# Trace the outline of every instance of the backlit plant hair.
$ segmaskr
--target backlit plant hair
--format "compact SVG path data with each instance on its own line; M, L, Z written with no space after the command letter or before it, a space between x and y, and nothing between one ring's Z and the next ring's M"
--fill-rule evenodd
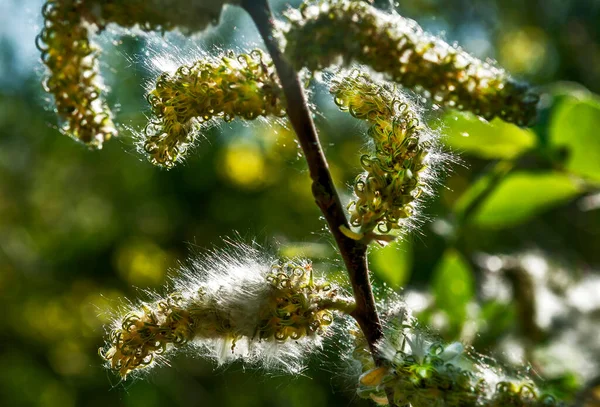
M423 124L416 110L411 107L412 102L388 84L374 82L368 74L355 70L351 72L342 71L332 80L330 91L340 109L349 112L352 116L366 121L371 125L367 131L372 143L372 153L363 155L360 159L361 165L365 171L357 177L354 183L354 192L356 199L350 203L350 224L360 229L357 238L363 238L375 229L378 233L387 234L392 230L402 228L413 213L416 202L426 188L424 180L428 166L428 154L435 140L431 131Z
M108 344L99 352L123 378L130 373L152 365L159 360L165 360L174 349L193 345L200 349L200 353L215 359L220 363L240 358L249 363L262 365L296 373L303 368L303 356L318 349L336 313L350 313L354 302L337 286L314 274L311 263L305 260L281 260L265 255L260 248L237 243L224 250L215 251L192 262L190 267L179 272L183 275L176 278L173 291L164 296L155 295L155 300L126 307L124 315L115 319L114 327L110 330Z
M527 126L535 116L538 98L528 87L512 79L504 70L424 32L416 23L395 14L383 12L359 0L314 0L286 13L286 22L277 28L267 0L235 0L254 20L268 50L204 58L157 77L147 95L152 115L139 142L152 164L170 168L179 162L206 122L221 120L287 117L296 133L308 165L313 195L330 229L348 273L353 299L339 286L315 274L308 260L273 258L255 246L236 244L227 251L214 251L193 261L163 294L152 294L150 300L127 306L109 329L107 345L100 352L110 368L124 378L164 361L177 349L193 347L219 363L239 359L251 364L297 373L304 367L304 356L320 349L332 323L352 317L356 322L354 354L360 365L358 394L381 404L423 406L526 406L557 405L553 397L543 395L530 381L504 378L467 356L461 344L441 344L428 338L413 324L381 322L370 281L366 252L371 241L392 240L391 231L409 226L420 198L432 189L427 184L442 156L437 151L436 135L425 124L418 106L398 89L405 88L422 94L441 106L470 111L488 120L495 118ZM117 133L110 110L101 97L104 90L98 67L98 50L89 39L110 24L162 32L177 29L188 34L201 31L220 14L224 0L48 0L43 9L44 27L37 41L49 73L44 88L53 96L63 132L95 148ZM364 170L355 180L349 220L335 188L297 70L306 69L313 72L339 63L345 67L358 62L381 74L384 80L373 80L364 67L341 72L331 80L330 91L340 109L369 124L369 151L359 159ZM395 300L378 304L385 311L403 305Z
M285 117L285 103L280 85L274 71L273 63L259 50L254 50L249 55L229 53L219 59L198 61L190 66L182 66L172 75L164 73L157 78L155 88L150 91L147 98L152 108L153 117L144 132L143 148L152 163L169 168L182 159L189 144L193 141L201 123L205 123L214 118L230 121L237 117L252 120L260 116Z

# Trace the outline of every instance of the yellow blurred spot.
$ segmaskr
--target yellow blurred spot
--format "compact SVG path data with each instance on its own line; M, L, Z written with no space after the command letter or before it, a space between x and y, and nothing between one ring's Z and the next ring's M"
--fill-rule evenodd
M587 390L585 396L583 407L600 407L600 384L598 384L593 387Z
M257 146L245 144L231 144L225 150L222 170L224 175L228 180L237 185L249 189L259 188L266 183L267 172L264 158L261 152Z
M290 242L280 246L279 251L280 256L290 258L296 258L301 257L315 259L323 259L331 257L333 253L331 246L326 243L296 242L294 243Z
M168 268L171 262L171 256L155 244L146 240L136 240L125 243L119 250L116 255L116 264L119 274L128 282L137 286L158 286L163 283Z
M509 31L502 36L500 40L500 48L499 53L502 65L507 68L508 72L529 74L534 73L543 67L546 62L547 56L547 46L548 40L546 35L541 29L534 27L526 27L518 30Z
M389 402L388 401L387 397L381 396L379 396L375 394L370 394L370 397L376 404L381 405L388 405Z
M359 379L361 384L367 386L378 386L381 382L388 372L388 367L380 367L373 370L367 372L362 375Z

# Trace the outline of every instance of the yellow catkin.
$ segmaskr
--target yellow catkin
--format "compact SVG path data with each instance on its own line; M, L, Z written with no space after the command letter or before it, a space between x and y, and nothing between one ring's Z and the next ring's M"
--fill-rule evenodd
M262 282L260 286L242 287L234 294L211 292L209 285L216 283L206 281L199 284L195 293L191 296L174 293L165 298L142 306L126 314L109 334L108 344L100 352L101 356L109 362L112 369L124 377L131 372L152 364L155 359L171 349L183 346L193 340L222 340L231 342L234 350L236 341L244 338L255 341L273 341L277 343L323 335L333 320L333 315L335 311L349 312L352 308L352 302L342 296L338 288L325 281L314 278L311 263L277 262L271 266L268 272L261 274Z
M169 168L182 158L186 149L196 136L198 124L217 118L229 121L237 117L252 120L260 116L274 116L281 117L285 115L285 103L280 85L275 73L271 60L258 50L251 53L235 55L231 53L216 60L201 60L190 66L182 66L172 75L165 73L158 77L155 88L147 95L154 117L146 128L143 147L153 164Z
M323 69L333 64L341 57L345 63L358 62L369 66L399 84L428 96L436 103L461 110L470 111L489 120L497 116L506 121L527 126L534 118L539 97L526 86L514 80L503 70L489 63L478 60L464 51L424 32L414 21L395 15L387 14L361 1L339 0L320 0L304 3L299 10L288 13L289 26L284 35L287 44L285 51L288 58L297 67L306 67L311 70Z
M42 59L49 71L49 75L44 84L46 91L54 96L57 112L62 121L61 131L93 148L101 148L103 143L117 133L110 110L101 98L102 89L97 58L98 50L89 40L89 27L83 22L79 1L48 1L43 8L44 27L38 38L38 45L42 53Z
M355 71L351 74L343 73L333 79L330 91L341 110L347 111L355 117L366 121L372 125L367 132L373 142L374 152L361 157L361 164L365 172L358 176L354 184L355 199L350 206L351 224L359 228L363 235L376 229L381 233L387 233L394 229L402 227L403 221L413 214L414 206L425 186L422 175L427 168L426 158L432 142L424 127L420 124L417 114L410 106L409 102L388 86L373 81L368 74Z

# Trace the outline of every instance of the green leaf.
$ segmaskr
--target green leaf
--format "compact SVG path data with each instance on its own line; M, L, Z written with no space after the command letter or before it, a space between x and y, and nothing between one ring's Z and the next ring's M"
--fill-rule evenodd
M548 85L548 91L549 95L556 101L555 104L559 104L561 102L566 99L575 100L583 100L590 99L594 94L584 86L580 84L575 82L565 81L561 81Z
M581 189L570 176L561 173L549 172L541 173L513 172L506 177L482 204L475 214L473 222L481 227L498 228L510 227L526 221L548 209L565 203L579 194Z
M480 119L473 115L459 112L449 112L445 117L442 125L436 128L446 137L442 138L446 145L457 152L471 155L486 159L511 159L534 147L537 141L535 133L529 130L495 119L490 122Z
M454 212L458 221L462 224L464 222L468 222L467 218L471 215L473 210L492 193L497 184L503 180L507 173L513 169L514 165L513 161L500 161L494 165L494 167L487 171L470 185L468 189L464 192L456 202L454 206Z
M393 288L400 288L409 280L412 263L412 249L410 241L406 239L399 239L391 243L384 247L374 247L368 252L369 267L376 277L388 284Z
M567 148L568 154L565 165L567 170L588 179L600 182L600 100L592 96L582 100L572 98L566 99L559 105L550 125L550 141L553 146L559 148Z
M438 307L446 312L450 320L452 326L456 328L462 325L466 318L467 311L466 306L473 298L475 292L473 275L469 265L456 249L447 249L434 271L433 276L432 288L436 303Z

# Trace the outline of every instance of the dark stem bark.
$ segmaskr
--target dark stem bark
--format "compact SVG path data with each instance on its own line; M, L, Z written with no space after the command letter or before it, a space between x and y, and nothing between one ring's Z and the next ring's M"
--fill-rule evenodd
M286 97L288 117L296 133L307 162L312 182L312 192L316 202L324 216L341 254L349 275L356 303L356 307L351 314L358 323L365 336L376 364L380 366L383 362L374 345L383 337L382 326L376 308L369 276L365 244L346 237L340 230L341 226L350 227L342 204L335 188L299 78L295 69L285 58L274 36L274 27L273 16L267 0L242 0L241 5L253 19L264 41L273 61Z

